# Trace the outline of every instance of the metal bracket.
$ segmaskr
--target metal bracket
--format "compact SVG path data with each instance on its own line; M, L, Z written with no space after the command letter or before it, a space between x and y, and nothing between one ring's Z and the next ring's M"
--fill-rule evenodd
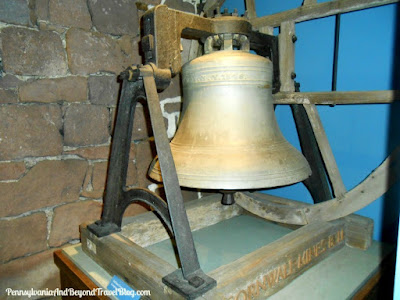
M194 299L202 295L207 291L215 287L216 285L216 281L207 275L200 269L196 271L191 275L189 279L185 279L181 270L179 269L162 278L163 283L170 287L172 289L178 292L183 295L187 299Z
M168 227L175 239L180 261L181 268L163 278L163 282L189 299L195 298L216 286L216 281L208 276L201 270L187 216L176 171L171 152L156 88L162 89L169 84L171 73L167 70L157 69L156 65L150 64L139 68L131 67L122 73L123 82L112 146L102 218L89 226L88 229L97 236L101 237L120 231L123 214L128 205L134 202L143 202L153 207ZM135 107L139 98L147 99L156 146L163 178L167 204L157 195L146 189L138 188L126 190L126 179Z

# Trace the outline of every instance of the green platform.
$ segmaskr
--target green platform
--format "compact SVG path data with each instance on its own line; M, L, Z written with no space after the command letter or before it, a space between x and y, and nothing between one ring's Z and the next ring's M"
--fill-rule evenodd
M289 229L258 218L245 215L240 215L211 226L193 232L193 236L201 267L203 271L207 273L223 265L230 263L247 254L278 239L292 231ZM147 247L145 248L154 254L165 260L173 266L178 267L174 249L171 240L166 240Z
M347 299L352 297L378 270L382 262L395 248L374 241L371 247L366 251L350 248L346 246L334 253L324 260L305 272L286 286L286 287L269 298L274 300L287 299L306 300L319 299ZM194 232L193 234L202 269L207 273L221 266L229 263L261 247L278 239L291 231L291 230L257 218L244 215L240 215ZM99 286L105 288L114 274L109 274L83 252L80 244L63 249L64 253L87 275ZM147 247L147 249L177 267L174 249L169 239Z

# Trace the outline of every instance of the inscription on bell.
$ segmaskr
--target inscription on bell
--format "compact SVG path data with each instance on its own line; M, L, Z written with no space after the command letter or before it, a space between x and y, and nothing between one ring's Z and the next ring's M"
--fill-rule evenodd
M245 81L247 85L249 80L251 83L251 81L259 83L265 83L269 79L265 77L265 72L258 74L259 73L253 74L249 74L238 72L228 72L224 72L207 74L187 74L183 79L183 83L186 84L201 83L231 81L237 82L240 81Z

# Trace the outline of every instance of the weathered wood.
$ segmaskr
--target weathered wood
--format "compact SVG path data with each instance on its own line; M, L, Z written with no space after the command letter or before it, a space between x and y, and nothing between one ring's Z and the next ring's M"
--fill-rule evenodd
M400 101L400 90L385 90L383 91L359 91L337 92L339 91L331 92L297 92L293 93L289 92L280 92L273 95L274 104L311 104L330 105L353 104L365 104L386 103L390 103L396 101Z
M294 92L295 89L294 84L294 76L292 79L292 74L294 74L295 58L294 48L294 44L292 38L295 33L295 29L294 22L282 22L280 29L280 33L278 37L279 41L279 57L280 79L281 85L280 90L286 92Z
M256 18L251 20L253 27L258 28L266 26L270 26L274 27L278 26L282 23L288 21L300 22L315 19L348 12L355 11L378 6L399 2L399 0L339 0L333 1L308 5L271 15Z
M225 206L220 203L222 196L221 194L217 194L191 201L185 204L186 209L191 229L193 231L200 229L241 214L242 212L242 208L234 204L234 205ZM126 225L122 227L121 234L140 246L144 247L171 238L165 227L156 215L152 212L148 212L125 220Z
M283 198L275 197L267 203L260 203L259 199L251 194L247 193L235 193L234 197L237 203L250 212L258 212L258 215L272 221L298 225L304 225L321 220L328 221L338 219L349 215L357 211L366 206L384 194L400 177L400 146L393 151L393 153L361 183L351 190L345 193L342 198L336 198L317 204L308 206L304 203L291 201L286 198L283 203ZM263 211L269 212L262 215ZM273 197L269 195L264 197Z
M189 53L189 58L188 60L190 61L198 57L199 56L199 52L200 46L199 41L195 39L194 38L191 42Z
M108 297L100 294L100 292L97 292L99 287L79 268L71 261L65 253L63 249L60 249L54 252L54 261L57 266L60 270L60 277L61 289L64 290L72 287L76 290L88 290L95 291L96 296L91 297L91 299L107 300L111 299ZM71 299L74 297L63 296L63 299Z
M340 198L346 193L346 189L343 182L328 140L321 121L316 107L314 104L305 104L304 107L307 113L309 119L323 159L328 176L330 180L333 194L336 198Z
M277 204L290 207L299 208L305 208L310 206L312 204L310 204L303 202L282 197L277 196L258 192L250 193L252 192L242 192L240 193L252 197L261 201L266 201L275 204Z
M266 202L260 201L260 194L253 194L246 192L239 192L234 194L235 203L253 214L261 217L265 219L270 220L275 222L291 224L304 225L308 223L303 210L301 202L298 202L298 206L294 206L283 204L278 201L272 201ZM271 200L275 198L271 198Z
M181 296L167 287L162 282L162 278L176 269L160 258L129 240L118 234L112 234L106 237L98 238L87 230L85 226L81 226L81 239L83 251L99 264L107 271L111 274L117 274L128 283L140 289L144 289L151 290L152 296L156 299L183 299Z
M304 155L308 162L312 171L311 175L303 181L303 183L311 195L315 203L319 203L333 198L332 197L329 181L327 180L327 176L323 161L315 136L303 105L293 104L291 108L295 123L303 155Z
M259 32L266 34L273 35L274 31L274 28L269 26L267 26L259 28Z
M256 13L255 0L245 0L247 16L250 19L254 18L258 15Z
M313 205L306 203L267 194L261 193L250 193L247 192L235 194L235 199L238 205L242 206L246 210L256 215L266 219L280 223L286 223L293 219L297 221L300 219L306 224L308 221L306 213ZM346 232L346 245L360 249L365 250L372 244L373 228L374 221L369 218L353 214L344 217ZM299 215L301 218L296 219ZM269 213L265 213L267 210Z
M344 221L335 221L333 222L317 222L299 229L230 263L216 269L208 274L218 282L217 286L198 299L229 299L239 294L250 293L253 299L262 299L276 292L302 273L320 261L331 253L343 247L346 236ZM119 234L113 234L102 238L98 238L90 233L83 224L81 228L82 247L87 254L111 274L115 274L131 285L138 289L150 289L154 299L181 299L181 296L177 294L162 284L162 277L174 270L173 266L164 260Z
M213 11L218 7L221 7L225 1L226 0L207 0L204 6L203 12L204 10L205 15L209 17L213 15Z
M310 163L310 166L313 172L310 178L305 180L304 183L309 190L316 202L326 200L331 198L330 195L326 197L327 191L329 191L329 187L326 182L325 175L325 170L321 161L321 157L316 140L315 134L314 134L306 113L304 107L292 107L293 115L295 120L297 129L303 152ZM294 80L295 76L295 46L293 38L295 35L295 26L294 22L283 22L280 27L279 42L279 55L281 91L284 92L294 92L295 90Z
M374 223L372 219L357 215L353 214L344 218L345 222L346 236L346 245L351 247L360 249L365 250L371 246L374 226Z
M321 220L333 220L350 214L366 206L384 194L395 182L399 180L400 174L400 147L397 147L389 157L360 184L345 194L343 198L341 199L336 198L310 207L310 211L306 212L307 217L309 221Z
M312 5L317 3L317 0L304 0L302 5L305 6Z
M207 299L263 299L275 293L312 266L334 251L338 250L343 247L345 238L344 223L340 222L329 223L325 222L316 222L318 223L306 226L286 235L280 239L253 252L229 264L223 266L209 273L209 276L216 279L218 283L217 288L208 292L203 296Z

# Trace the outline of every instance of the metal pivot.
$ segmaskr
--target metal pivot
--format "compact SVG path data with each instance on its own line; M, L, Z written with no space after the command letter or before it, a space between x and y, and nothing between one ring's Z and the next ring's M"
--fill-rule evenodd
M182 196L166 132L157 92L157 88L161 89L168 85L170 80L170 74L168 70L161 70L152 65L147 65L141 68L129 68L121 74L123 81L113 139L102 218L89 226L88 229L97 236L101 237L120 231L123 214L128 205L134 202L142 202L151 206L155 209L174 236L182 269L179 269L163 278L163 282L174 290L180 293L189 299L193 299L203 294L216 285L216 281L205 274L200 267L184 205ZM161 168L168 205L157 195L146 189L138 188L126 190L126 180L135 107L140 98L147 99L156 146ZM157 69L157 76L153 70Z

